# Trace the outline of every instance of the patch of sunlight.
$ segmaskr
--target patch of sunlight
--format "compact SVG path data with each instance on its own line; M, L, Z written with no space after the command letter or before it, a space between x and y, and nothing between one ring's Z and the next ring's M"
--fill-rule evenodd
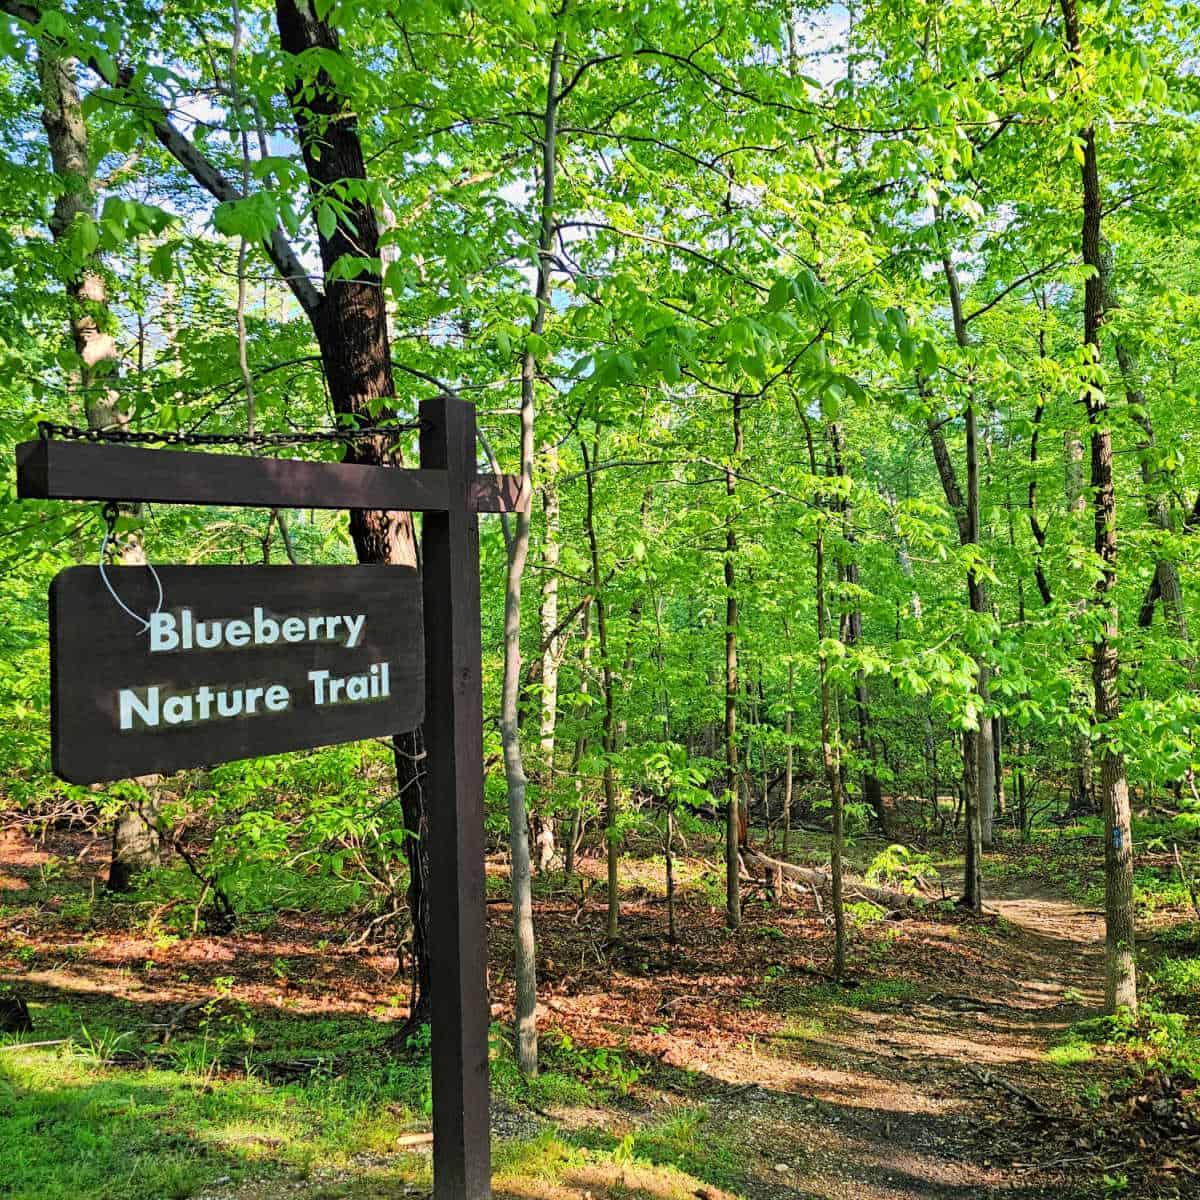
M626 1164L584 1164L566 1169L556 1180L522 1179L499 1180L494 1184L493 1200L573 1200L581 1195L591 1196L595 1200L691 1200L699 1194L714 1200L730 1200L733 1194L707 1185L695 1177L671 1168L657 1167L639 1162Z
M790 1040L808 1041L817 1039L825 1035L828 1030L827 1022L822 1017L806 1016L799 1016L788 1019L784 1031Z
M1050 1048L1046 1051L1044 1056L1047 1062L1059 1068L1070 1068L1093 1060L1097 1056L1094 1047L1086 1042L1073 1040Z
M500 1142L494 1149L492 1164L494 1179L498 1181L533 1179L551 1181L558 1179L566 1167L580 1164L583 1160L581 1151L560 1141L551 1130L531 1138Z

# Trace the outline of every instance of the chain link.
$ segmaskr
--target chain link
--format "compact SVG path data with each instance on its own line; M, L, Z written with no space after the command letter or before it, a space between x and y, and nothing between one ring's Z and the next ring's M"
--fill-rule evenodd
M377 437L386 437L414 431L423 427L420 420L352 428L285 433L211 434L177 431L148 431L86 428L48 421L38 421L38 433L41 440L59 439L130 444L149 444L203 446L281 446L305 444L358 442Z

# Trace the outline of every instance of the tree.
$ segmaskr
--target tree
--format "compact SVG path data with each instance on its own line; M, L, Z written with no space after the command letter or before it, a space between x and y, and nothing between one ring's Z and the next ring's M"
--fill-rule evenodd
M1117 648L1118 608L1114 592L1117 581L1118 546L1112 436L1102 368L1101 330L1105 315L1105 268L1100 229L1103 209L1095 124L1090 122L1082 128L1081 199L1082 214L1081 243L1083 261L1089 269L1084 291L1083 344L1084 401L1089 421L1096 554L1101 564L1093 598L1098 617L1093 646L1093 681L1100 765L1101 799L1105 823L1106 1009L1111 1013L1123 1008L1136 1015L1138 1003L1134 938L1133 857L1130 803L1123 754L1114 736L1121 712ZM1082 75L1084 64L1077 0L1061 0L1066 49L1074 69Z

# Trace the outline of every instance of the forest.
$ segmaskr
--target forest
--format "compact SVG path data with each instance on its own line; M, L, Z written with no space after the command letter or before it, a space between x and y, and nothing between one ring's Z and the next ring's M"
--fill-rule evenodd
M0 0L0 1196L21 1200L359 1200L432 1194L431 966L446 949L431 932L430 816L448 801L426 776L428 728L342 734L339 744L88 785L52 772L48 588L65 567L106 563L118 597L153 566L421 568L429 516L389 510L19 500L15 447L33 441L399 468L421 465L422 404L469 401L477 415L476 470L516 478L523 503L479 516L485 876L492 1194L499 1200L1009 1200L1200 1196L1200 182L1200 6L1187 0L224 0Z

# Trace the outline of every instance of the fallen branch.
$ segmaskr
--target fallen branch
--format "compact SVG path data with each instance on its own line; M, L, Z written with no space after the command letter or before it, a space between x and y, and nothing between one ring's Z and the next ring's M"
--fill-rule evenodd
M769 883L774 879L782 878L797 890L830 893L832 885L828 872L818 869L798 866L743 848L742 857L748 873L757 881ZM843 881L847 897L865 899L886 909L906 909L916 897L910 894L893 889L876 886L854 877L848 877Z
M205 997L188 1002L181 1006L165 1026L159 1038L160 1045L167 1045L180 1024L187 1015L209 1003L212 997Z
M402 1148L424 1145L431 1145L433 1142L433 1132L419 1132L400 1135L397 1139L397 1145Z
M1034 1097L1016 1085L1001 1077L971 1066L967 1069L985 1086L995 1087L1006 1092L1025 1103L1029 1108L1041 1116L1052 1117L1056 1115L1046 1108Z

